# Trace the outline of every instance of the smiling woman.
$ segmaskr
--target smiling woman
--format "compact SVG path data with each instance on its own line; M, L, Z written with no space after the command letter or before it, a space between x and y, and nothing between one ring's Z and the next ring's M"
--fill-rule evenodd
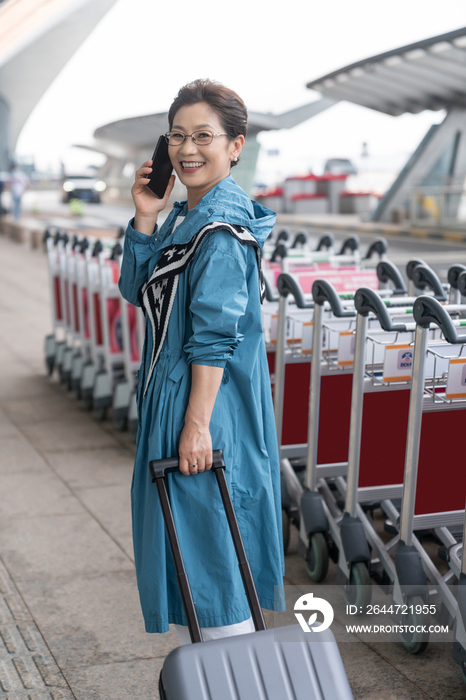
M224 450L227 478L242 535L262 606L268 609L284 609L273 587L281 585L284 571L281 526L280 473L269 376L260 312L262 294L261 249L275 222L275 213L252 201L231 178L230 169L238 162L247 131L247 111L242 99L227 87L201 79L182 88L170 108L167 141L172 166L187 190L187 201L176 203L159 231L156 222L174 185L173 175L163 199L159 199L146 187L152 164L149 160L138 169L132 191L136 212L127 229L120 284L121 293L130 303L143 305L146 321L146 336L138 382L139 427L132 490L133 540L140 598L147 632L164 632L175 622L182 643L190 641L171 556L166 544L163 520L156 490L149 480L148 461L178 455L180 472L168 475L171 504L204 640L254 631L215 478L208 474L212 464L212 447Z

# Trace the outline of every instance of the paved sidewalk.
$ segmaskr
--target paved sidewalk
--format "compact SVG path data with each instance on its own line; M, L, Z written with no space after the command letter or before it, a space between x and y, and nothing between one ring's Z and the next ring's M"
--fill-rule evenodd
M117 434L109 423L99 424L54 380L45 376L42 342L50 327L46 255L0 237L0 699L19 700L157 700L157 678L165 656L179 643L173 630L163 636L145 634L136 588L131 538L129 496L134 448L128 436ZM365 644L356 641L339 646L356 700L458 700L465 697L463 682L451 655L451 644L430 645L421 657L412 657L398 644ZM296 532L287 559L286 583L304 585L308 583L303 561L295 554ZM269 625L273 614L265 613ZM334 580L334 566L328 581Z

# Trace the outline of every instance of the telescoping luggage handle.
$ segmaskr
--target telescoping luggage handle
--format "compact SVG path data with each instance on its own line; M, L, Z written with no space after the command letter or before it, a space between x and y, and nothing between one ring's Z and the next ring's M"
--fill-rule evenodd
M202 641L200 628L190 587L184 564L170 504L165 484L165 473L179 471L179 457L149 461L149 468L151 481L156 484L176 571L179 588L191 638L193 643ZM252 575L234 510L224 472L225 464L222 450L214 450L212 469L216 477L233 541L243 583L256 631L265 630L266 627Z

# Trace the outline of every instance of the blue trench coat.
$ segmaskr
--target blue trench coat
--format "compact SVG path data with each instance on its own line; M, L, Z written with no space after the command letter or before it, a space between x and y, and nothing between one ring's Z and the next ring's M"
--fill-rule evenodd
M209 426L214 449L224 450L227 479L262 608L284 610L282 595L274 596L274 587L283 584L284 562L282 542L279 462L268 368L261 319L258 267L254 247L240 243L228 231L218 231L205 238L187 269L181 276L164 343L145 396L144 392L153 343L151 323L146 323L146 335L138 381L139 432L131 493L135 561L140 599L147 632L168 632L170 622L187 625L177 585L174 567L155 486L149 481L148 460L176 456L191 386L191 363L225 368ZM246 620L250 614L214 473L209 471L190 477L175 473L168 474L168 488L183 555L201 627L228 625ZM150 276L165 246L186 242L208 222L222 221L247 227L262 247L274 224L275 214L250 200L230 176L214 186L188 214L186 202L177 203L160 229L150 237L134 230L130 221L126 234L120 284L121 294L131 303L138 304L138 290ZM187 217L171 236L178 215Z

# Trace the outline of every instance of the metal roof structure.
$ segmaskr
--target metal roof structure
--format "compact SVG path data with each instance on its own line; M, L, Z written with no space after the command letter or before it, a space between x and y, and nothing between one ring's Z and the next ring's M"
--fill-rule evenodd
M98 128L93 134L96 139L137 148L150 147L155 143L157 136L168 131L168 112L154 114L129 118L116 121ZM333 99L323 98L281 114L272 114L252 112L248 112L248 136L254 136L261 131L287 128L291 128L312 117L335 104Z
M409 113L417 114L424 110L433 110L450 109L455 107L466 108L466 27L402 47L352 64L307 83L308 88L318 91L324 96L336 100L344 100L394 116Z
M117 0L7 0L0 3L0 170L7 169L21 130L38 101L82 43Z

